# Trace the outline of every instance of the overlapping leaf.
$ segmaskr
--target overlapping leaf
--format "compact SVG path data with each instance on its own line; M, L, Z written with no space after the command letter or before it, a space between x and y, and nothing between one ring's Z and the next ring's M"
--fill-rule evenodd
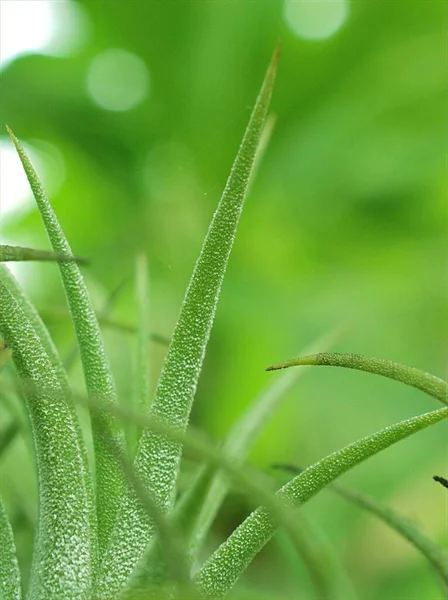
M87 468L86 455L74 409L67 402L69 393L66 379L50 339L32 306L23 294L18 285L5 267L0 264L0 331L4 340L11 349L16 368L23 383L28 412L32 427L38 470L39 496L39 520L30 579L29 598L36 599L62 598L77 600L89 597L95 558L92 486Z
M220 202L214 216L192 275L159 380L151 411L152 416L182 431L187 425L192 404L215 314L222 284L240 215L251 177L255 160L267 114L277 67L278 53L277 49L269 67ZM149 521L135 495L129 495L124 504L105 559L97 590L98 598L109 598L111 593L117 592L137 565L154 532L153 524ZM176 483L181 453L181 446L151 432L144 432L139 444L135 465L137 473L151 490L158 505L165 512L172 509L176 490ZM128 539L132 531L132 544Z

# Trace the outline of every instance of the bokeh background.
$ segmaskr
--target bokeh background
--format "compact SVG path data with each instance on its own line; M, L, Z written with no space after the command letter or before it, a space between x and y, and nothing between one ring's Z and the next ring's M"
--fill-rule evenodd
M281 39L282 53L272 108L277 123L240 223L191 420L217 440L276 374L263 371L268 364L292 357L324 335L342 326L344 332L333 349L382 356L446 376L446 3L441 0L362 1L180 1L154 2L2 1L1 6L1 199L0 230L2 242L48 248L45 233L4 127L7 122L29 150L75 252L92 260L84 272L99 311L113 290L126 281L109 317L126 325L135 325L134 272L136 254L146 252L150 266L152 331L166 337L171 335L188 280L233 160L274 45ZM422 393L370 375L334 369L316 369L305 373L257 442L250 460L264 470L274 461L306 465L360 437L399 420L438 407ZM437 600L443 596L427 564L418 553L385 526L329 492L323 492L304 507L304 514L324 532L350 575L360 600ZM431 538L447 544L447 492L432 481L433 474L446 475L446 425L439 424L389 449L345 476L346 482L385 501L415 521ZM26 443L19 435L2 455L2 485L16 529L17 545L26 571L31 551L31 524L37 519L34 462ZM15 265L14 272L44 315L63 357L69 356L74 343L56 267L50 264ZM315 598L305 573L290 573L273 543L257 558L244 581L258 597L271 591L283 598ZM135 336L106 326L104 333L123 403L132 397ZM210 550L242 520L250 507L241 494L228 499L210 542ZM166 347L152 344L154 386ZM73 386L83 390L81 369L76 363L72 372ZM2 421L5 427L11 414L2 408Z

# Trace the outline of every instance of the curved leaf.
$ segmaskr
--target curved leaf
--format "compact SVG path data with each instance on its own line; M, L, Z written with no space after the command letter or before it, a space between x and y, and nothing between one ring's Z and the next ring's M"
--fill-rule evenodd
M278 59L278 48L269 67L220 202L214 216L192 275L159 380L150 415L182 431L186 428L216 310L224 276L255 160L271 97ZM148 519L134 495L129 495L124 503L105 558L103 570L97 591L98 598L109 598L111 593L117 592L140 560L154 531L153 525ZM182 449L180 445L148 431L142 434L136 456L135 467L138 474L152 492L157 503L164 512L171 510L175 499L176 484ZM132 531L132 543L128 538Z
M363 509L371 513L380 519L400 535L407 540L425 556L443 582L446 587L448 584L448 553L429 538L421 531L417 528L415 524L389 507L369 496L354 490L337 482L332 482L328 487L350 502ZM296 474L302 471L289 465L273 465L273 468L286 470Z
M34 325L39 319L15 281L4 266L0 266L0 330L5 341L13 350L13 359L21 380L32 385L33 391L25 388L25 396L33 433L38 469L39 495L39 521L30 580L29 599L64 598L68 600L88 598L92 581L92 571L94 556L92 549L92 499L89 475L86 471L85 451L81 439L74 409L67 404L68 388L61 368L55 368L55 349L51 350L52 357L46 350L52 347L50 338L45 338L45 347L39 333L45 331L41 322L36 329Z
M299 372L290 371L283 374L269 386L251 403L247 409L231 428L222 445L222 450L227 457L232 459L239 465L246 457L251 447L262 429L273 415L281 406L283 399L299 378ZM229 488L229 479L222 473L216 473L208 488L206 489L200 475L174 512L175 520L182 520L188 524L193 546L198 548L202 545ZM333 333L317 341L310 349L325 348L333 342L338 333ZM210 468L207 464L202 470L202 477L207 481ZM202 489L207 495L200 496ZM180 514L186 512L185 516Z
M0 498L0 594L1 600L21 600L22 596L21 589L21 579L12 530L2 499Z
M364 494L357 492L339 484L332 484L335 491L346 499L375 515L406 539L425 556L441 579L446 588L448 584L448 553L429 538L410 521L389 507Z
M158 548L164 559L164 564L167 568L163 569L163 578L159 587L150 589L145 586L144 599L154 598L160 600L164 598L171 599L174 589L173 583L177 586L177 590L190 594L184 598L193 597L193 583L190 576L190 567L188 554L178 534L167 517L160 510L151 494L135 471L131 461L123 454L106 429L104 435L109 441L111 453L116 456L129 483L135 492L145 512L154 524L158 540ZM129 597L126 589L123 594L120 594L120 598L129 598L129 600L137 600L133 591Z
M327 353L320 353L294 359L268 367L267 371L277 370L287 368L293 366L307 366L311 365L322 366L337 366L364 371L390 378L416 388L439 400L446 405L448 404L448 383L442 379L418 369L383 359L367 356L355 354Z
M308 500L332 481L361 462L399 441L439 421L448 417L448 408L444 408L403 421L357 441L317 462L276 492L279 498L292 505L299 506ZM260 507L249 516L213 554L198 573L196 579L204 597L216 600L225 596L256 555L270 539L277 529L276 518L264 507Z
M111 403L117 403L115 385L104 347L98 323L84 280L77 264L73 262L58 262L59 267L79 345L86 384L89 395L100 398ZM117 423L107 414L92 415L92 425L95 454L96 482L98 526L98 536L100 556L105 547L115 520L118 507L123 495L123 476L115 458L111 456L103 433L105 425L120 446L124 449L124 436ZM72 255L71 249L34 168L20 143L9 128L7 128L22 163L54 251L66 255Z

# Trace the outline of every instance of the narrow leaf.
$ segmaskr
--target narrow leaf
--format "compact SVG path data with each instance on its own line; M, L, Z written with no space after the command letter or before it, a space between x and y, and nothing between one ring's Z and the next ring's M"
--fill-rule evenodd
M359 507L364 509L374 514L407 540L425 556L441 579L446 588L448 584L448 553L436 544L421 531L410 521L389 507L364 494L357 492L339 484L333 484L333 488L339 494Z
M136 266L136 294L138 318L137 351L137 367L135 393L135 405L138 412L145 412L148 410L150 390L150 371L149 324L149 291L147 271L147 262L144 254L137 257ZM138 440L141 434L141 428L133 427L131 431L130 448L134 451Z
M277 370L294 366L314 365L321 366L337 366L364 371L390 378L421 390L445 404L448 404L448 383L442 379L418 369L383 359L355 354L323 353L301 357L294 359L268 367L267 371Z
M9 521L2 499L0 497L0 592L0 598L3 600L21 600L22 596L21 589L21 579L14 541L12 528Z
M429 538L412 522L393 509L376 500L368 495L359 492L337 482L333 482L328 487L350 502L376 516L409 542L426 557L446 587L448 583L448 553ZM274 465L273 468L285 470L296 474L303 471L289 465Z
M5 267L0 265L0 330L5 341L13 350L12 357L21 380L33 386L34 391L25 391L28 412L32 427L38 468L39 496L39 522L32 565L29 594L30 598L47 598L82 599L88 597L92 580L92 570L94 559L92 521L92 503L91 486L86 468L85 450L81 439L74 409L67 404L68 386L62 375L62 370L54 367L54 358L47 353L46 348L51 346L51 341L47 338L44 346L38 332L44 330L42 322L35 330L34 325L38 317L14 280Z
M319 491L342 474L380 451L418 431L448 417L448 409L444 408L403 421L357 441L317 462L280 489L277 493L278 497L295 506L299 506L311 498ZM277 528L277 521L265 507L260 507L247 518L216 551L208 560L195 577L204 597L216 600L227 595L246 568L275 532Z
M145 589L144 599L155 597L160 600L166 597L172 599L173 584L177 584L177 589L193 594L193 585L190 575L190 566L187 552L178 535L170 522L157 505L150 491L146 487L136 472L131 462L121 451L106 429L103 436L108 440L111 453L115 455L130 485L134 490L143 508L148 516L154 523L159 542L158 547L167 567L163 574L164 578L161 583L163 585L152 591L152 596L149 589ZM129 600L136 600L135 595L132 591ZM119 598L127 598L126 590Z
M0 262L35 261L45 261L74 262L87 264L87 260L83 258L72 256L67 254L41 250L38 250L26 247L5 245L0 245Z
M58 262L59 267L79 345L86 384L89 395L100 398L111 403L117 403L115 386L104 347L98 323L83 277L76 263ZM106 425L118 443L124 448L124 438L118 424L106 414L92 415L92 426L95 456L99 547L100 556L105 547L115 520L118 507L123 495L123 476L115 458L111 456L106 441L101 433ZM71 249L37 175L22 146L9 128L7 129L19 155L45 226L49 238L54 251L66 255L72 255Z
M97 320L102 327L113 329L117 331L129 334L134 334L138 333L138 327L109 317L108 312L105 315L103 311L100 311L97 315ZM52 324L54 323L58 323L65 318L69 318L69 313L55 308L51 308L49 309L41 309L40 312L46 323ZM169 346L171 340L164 336L155 332L150 332L148 335L149 340L160 345Z
M191 543L194 549L200 549L221 505L229 489L229 479L223 472L215 472L211 465L205 465L202 469L195 482L187 492L176 507L173 517L178 525L184 524L187 528L185 532L191 539ZM304 371L292 370L284 373L270 385L250 404L248 408L232 427L222 445L222 452L229 458L235 461L235 465L241 464L245 459L252 445L263 428L281 406L288 392L294 385ZM328 347L339 334L333 333L316 342L309 350L311 352ZM211 470L214 474L213 479L210 475Z
M154 401L151 407L151 415L182 431L186 428L216 310L223 279L249 183L273 88L279 52L277 48L269 67L220 202L212 221L188 287L158 384ZM106 598L119 589L139 561L154 531L153 525L148 519L134 495L127 497L120 514L104 564L104 572L97 591L99 598ZM171 510L175 499L176 485L182 447L151 432L144 432L140 441L135 462L136 471L154 495L155 500L163 512ZM104 585L113 578L115 586ZM128 533L132 531L132 543Z
M297 544L300 536L301 527L296 527L297 513L292 511L297 502L292 503L280 493L272 495L266 483L261 484L252 471L248 471L247 466L235 464L234 459L226 457L222 452L218 453L214 445L204 438L201 432L190 426L189 431L182 433L155 420L149 416L137 415L119 406L103 406L95 400L76 396L75 400L84 406L90 406L91 410L103 410L112 411L115 416L124 422L136 423L165 437L183 445L186 452L192 457L206 461L215 467L223 469L237 486L245 490L252 499L258 499L274 519L276 526L280 525L290 535L293 542ZM394 435L405 437L416 431L448 416L448 409L442 409L409 420L389 428L353 444L312 466L309 479L313 480L316 466L323 465L324 473L328 466L330 472L332 462L337 462L339 456L351 450L353 455L359 450L364 457L359 458L359 462L365 458L364 448L360 442L377 443L380 450L394 443ZM144 596L139 596L144 590L130 586L126 589L136 593L135 598ZM145 573L140 571L137 578L132 582L146 581ZM159 553L154 551L153 555L159 557ZM310 497L316 492L311 489ZM390 440L385 439L389 434ZM425 423L419 423L423 419ZM401 432L400 427L404 426Z
M111 311L118 296L122 290L127 281L128 280L124 280L109 294L103 306L99 312L97 316L98 321L101 325L102 318L107 319ZM66 371L69 372L75 361L77 357L79 352L79 348L77 342L75 342L67 357L64 361L64 366ZM69 313L67 313L67 317L70 317Z

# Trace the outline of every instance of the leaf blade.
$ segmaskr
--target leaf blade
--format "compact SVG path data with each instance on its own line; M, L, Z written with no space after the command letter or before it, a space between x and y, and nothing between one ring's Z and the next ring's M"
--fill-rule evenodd
M187 290L159 380L154 400L151 406L151 415L181 430L186 428L216 310L223 279L252 172L270 101L276 72L279 52L277 48L271 61L220 202L213 218L196 264ZM113 576L118 588L130 574L147 546L154 531L136 500L135 496L128 496L122 508L120 521L105 560L103 577L97 591L99 598L107 598L111 591L101 582ZM176 483L181 453L180 445L149 432L144 432L139 443L135 463L136 471L153 493L156 501L163 511L170 511L174 502ZM130 549L126 537L128 530L137 532L138 538L133 540L134 547Z
M0 496L0 546L1 550L0 555L0 587L2 600L21 600L22 596L21 587L21 578L14 541L12 528L5 509L4 504Z
M401 422L361 439L326 457L308 468L277 492L277 496L288 503L298 507L339 476L376 453L426 427L434 424L448 417L448 408L443 408ZM276 531L276 521L265 507L260 507L248 517L214 553L200 570L195 579L204 597L216 600L222 598L227 594L255 556L268 541Z
M411 521L400 514L395 510L367 494L357 491L338 482L332 482L327 487L348 501L360 508L372 514L376 517L381 520L399 535L411 543L427 559L443 582L446 587L448 584L448 553L429 538ZM296 475L303 470L289 465L276 464L271 468L287 471Z
M117 398L114 381L110 368L97 319L91 303L88 291L78 265L74 262L59 262L58 264L79 346L86 385L89 395L101 398L113 404L117 404ZM118 424L107 413L92 415L92 427L95 455L97 510L100 556L105 549L123 494L124 479L116 459L111 454L103 432L106 426L118 443L124 449L124 435ZM54 252L72 256L72 251L35 170L21 144L11 130L7 127L8 132L20 158L31 188Z
M70 262L75 262L83 264L87 264L87 260L83 258L72 256L68 254L54 252L30 248L29 247L15 246L0 244L0 262L34 261L47 261Z
M185 532L190 538L193 551L200 548L229 489L229 481L227 476L221 472L216 473L214 469L208 465L204 465L192 486L180 500L173 515L173 519ZM299 378L298 373L291 370L285 372L262 391L234 424L226 436L222 445L222 450L227 457L235 461L235 465L241 464L264 426L275 412L281 407L283 399L288 391L293 387ZM310 352L327 347L333 343L339 332L334 332L319 340L309 348ZM201 511L197 510L197 506L201 506Z
M271 371L283 369L293 366L332 366L343 367L368 372L390 378L421 390L448 406L448 383L442 379L418 369L384 359L351 353L320 353L294 359L268 367L266 371Z
M22 382L30 382L35 390L23 390L32 427L38 467L39 495L39 520L30 581L29 597L63 597L68 599L87 598L90 591L95 560L92 486L87 468L86 454L75 412L66 402L69 392L62 368L56 361L56 353L49 338L40 339L46 330L12 276L4 266L0 264L0 330L6 342L13 350L12 357Z

